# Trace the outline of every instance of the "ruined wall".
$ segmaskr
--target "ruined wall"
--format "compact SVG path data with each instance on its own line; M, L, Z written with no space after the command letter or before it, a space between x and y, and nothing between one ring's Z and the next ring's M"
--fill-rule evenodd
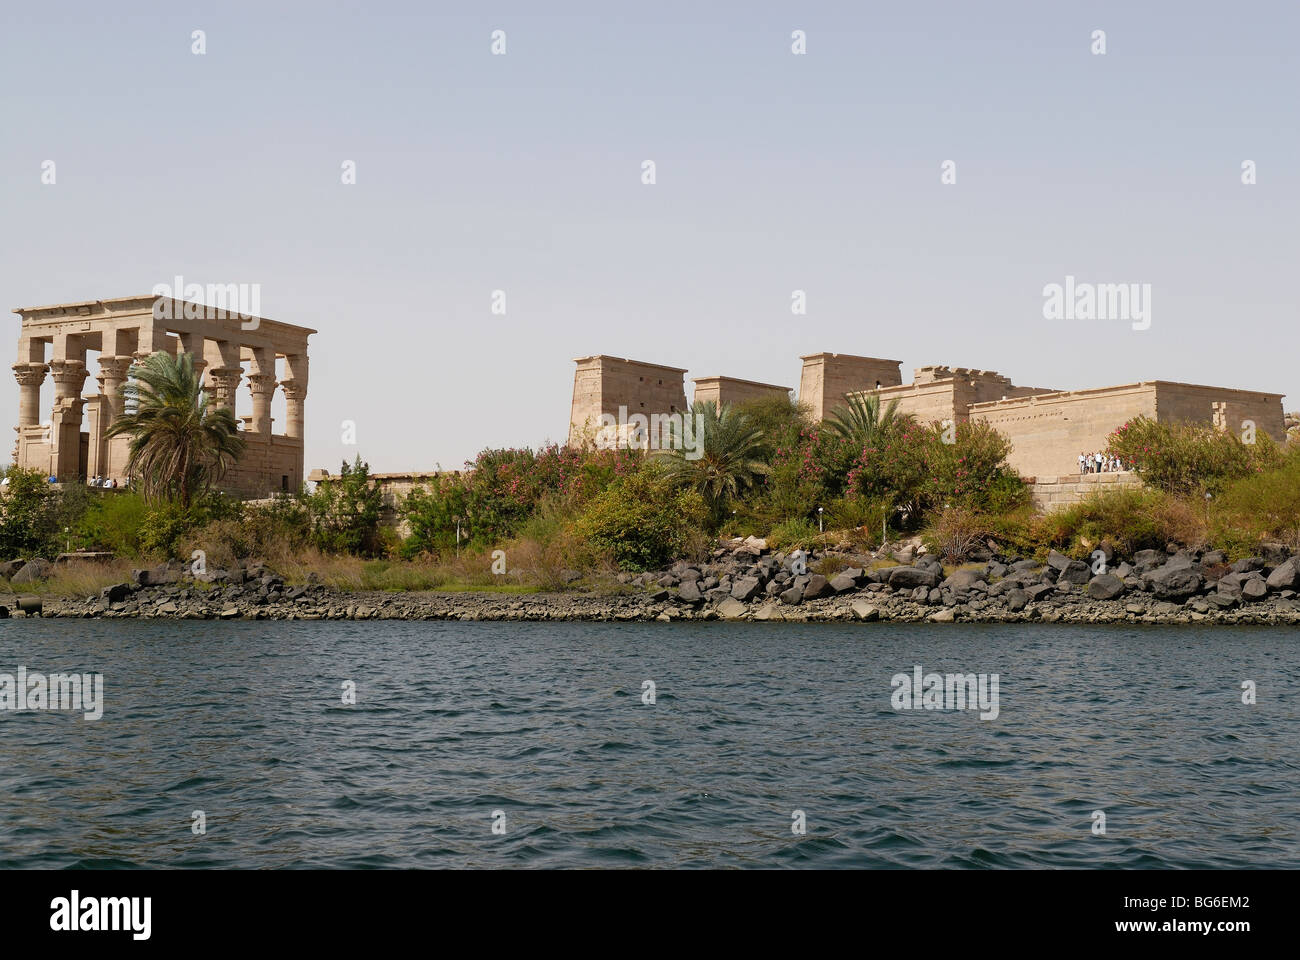
M913 383L881 388L879 393L883 407L897 399L899 413L912 415L922 423L950 421L961 422L968 420L971 405L1005 398L1016 398L1053 392L1049 388L1017 387L1006 377L995 372L935 365L916 368Z
M712 402L720 406L724 404L737 404L774 396L789 398L790 388L781 386L722 376L695 378L693 403Z
M820 353L800 357L803 362L798 399L808 407L814 420L821 420L834 408L842 404L848 394L873 389L877 381L883 386L901 385L901 361L828 353Z
M687 409L684 390L684 369L601 355L574 359L576 364L568 443L575 445L594 437L604 412L618 418L620 405L626 407L628 416L638 413L646 415L680 413Z
M1092 493L1124 488L1137 488L1143 485L1135 473L1122 472L1078 475L1078 473L1056 477L1031 477L1030 490L1035 507L1045 512L1070 506L1078 503Z
M1156 416L1160 421L1212 424L1241 436L1245 420L1254 422L1257 432L1266 433L1278 442L1285 442L1286 433L1284 422L1282 395L1163 381L1156 381Z
M1103 451L1110 433L1129 419L1141 415L1155 417L1156 389L1152 383L1137 383L1115 387L1052 393L973 405L970 410L971 422L986 422L1008 436L1013 447L1007 461L1023 476L1053 476L1077 473L1078 453Z

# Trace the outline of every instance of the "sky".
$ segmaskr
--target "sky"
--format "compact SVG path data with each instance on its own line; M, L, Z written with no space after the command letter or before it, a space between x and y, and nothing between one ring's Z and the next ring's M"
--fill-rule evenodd
M314 328L305 438L307 471L359 455L378 472L458 467L481 449L565 439L575 357L602 353L689 368L688 378L721 374L797 387L801 354L830 351L902 360L904 376L926 363L998 370L1018 384L1073 389L1160 378L1287 393L1286 409L1300 408L1300 140L1298 120L1300 5L1293 2L651 2L58 2L4 5L0 17L0 295L11 358L20 328L12 307L149 294L157 283L258 284L263 317ZM1047 318L1044 286L1075 282L1150 284L1149 328L1122 319ZM17 384L0 391L0 422L17 423ZM804 291L806 314L791 312L793 291ZM493 31L504 31L505 54L493 54ZM504 291L505 314L493 313L494 291Z

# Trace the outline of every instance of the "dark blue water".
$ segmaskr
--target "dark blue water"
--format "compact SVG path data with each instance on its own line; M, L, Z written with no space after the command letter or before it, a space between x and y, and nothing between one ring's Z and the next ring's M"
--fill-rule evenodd
M106 707L102 721L55 713L0 713L0 867L352 867L555 866L830 867L1300 867L1300 647L1295 630L1033 626L712 624L236 623L0 620L0 672L80 670L104 673ZM895 712L890 678L918 663L935 670L999 674L999 716L982 722L974 712ZM1260 701L1242 705L1241 680L1257 681ZM341 703L345 680L356 682L357 705ZM806 814L807 835L791 833L794 810ZM195 810L206 813L206 835L190 831ZM1106 815L1106 835L1092 834L1094 810ZM656 684L656 704L641 702L645 679ZM505 814L504 836L491 832L497 810Z

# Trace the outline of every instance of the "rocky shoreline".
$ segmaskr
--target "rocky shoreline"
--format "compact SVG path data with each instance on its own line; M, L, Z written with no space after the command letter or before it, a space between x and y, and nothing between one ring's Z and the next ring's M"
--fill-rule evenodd
M1279 544L1265 545L1263 555L1227 563L1222 554L1169 546L1166 551L1142 550L1128 561L1119 561L1104 544L1091 564L1052 552L1045 563L987 552L987 558L946 573L937 559L916 554L913 547L866 558L832 551L808 556L770 552L763 541L751 538L722 547L705 563L680 562L664 572L620 577L622 592L533 594L340 592L318 584L290 585L260 563L192 578L178 562L135 572L132 581L108 586L95 598L51 598L0 594L0 615L200 620L396 620L661 622L682 621L833 622L1106 623L1300 624L1300 560ZM810 572L816 566L831 574Z

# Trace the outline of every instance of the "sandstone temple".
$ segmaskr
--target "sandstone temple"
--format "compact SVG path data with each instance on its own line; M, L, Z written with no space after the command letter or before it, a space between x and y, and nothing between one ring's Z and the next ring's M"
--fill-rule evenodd
M226 475L222 488L249 497L299 489L303 480L304 405L308 378L308 339L315 330L192 303L149 295L14 309L22 317L17 362L12 366L19 386L19 419L14 460L19 466L36 469L67 483L97 476L125 482L129 437L105 437L105 430L123 411L120 389L127 382L132 364L157 352L193 354L210 402L234 409L246 444L244 456ZM282 433L274 433L270 407L277 386L283 393L287 415ZM98 354L97 392L82 396L91 352ZM245 414L235 408L241 380L251 395L251 410ZM53 381L53 406L42 410L41 389L48 373Z
M1241 432L1249 426L1285 443L1283 394L1156 380L1071 391L1014 385L1010 379L993 371L935 365L915 368L911 383L903 383L901 361L832 353L804 355L797 397L819 421L853 394L878 395L883 405L898 400L898 409L925 422L988 422L1008 437L1013 447L1008 462L1028 479L1043 486L1076 484L1078 454L1105 450L1109 433L1140 414L1159 421L1200 423ZM593 436L603 414L617 417L621 408L648 416L685 410L684 369L601 355L577 358L568 441L572 444ZM741 402L763 396L793 394L787 387L722 376L695 378L695 401ZM1121 481L1121 474L1098 474L1087 478L1090 483Z

